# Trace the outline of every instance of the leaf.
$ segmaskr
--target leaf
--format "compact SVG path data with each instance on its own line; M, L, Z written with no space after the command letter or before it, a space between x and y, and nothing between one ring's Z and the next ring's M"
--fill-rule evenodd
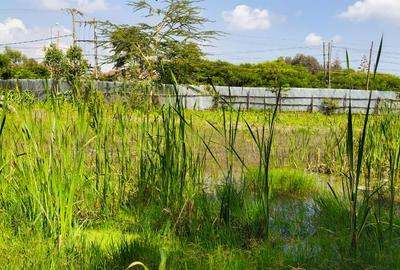
M346 61L347 71L350 71L350 64L348 51L346 48Z
M0 137L2 135L4 128L6 120L6 114L4 114L1 124L0 129Z
M129 269L132 268L136 266L140 266L144 268L142 269L148 270L150 269L141 262L137 261L132 263L125 269Z
M374 70L374 79L375 79L377 72L378 66L380 61L383 45L383 35L382 35L379 48L378 51L377 58Z

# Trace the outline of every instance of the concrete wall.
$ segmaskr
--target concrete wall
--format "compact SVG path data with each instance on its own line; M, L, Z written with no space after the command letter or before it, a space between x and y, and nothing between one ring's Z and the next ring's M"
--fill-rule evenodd
M215 92L209 87L203 86L183 86L178 86L178 93L182 97L183 103L187 108L202 109L208 109L220 105L225 101L230 101L236 108L240 107L243 109L261 109L265 107L273 107L276 102L276 93L267 88L249 88L217 86L216 89L218 98L211 93ZM282 98L279 105L281 110L294 111L325 111L324 99L328 98L336 101L338 105L338 111L344 111L349 105L350 97L353 110L357 112L364 112L368 104L369 95L369 91L361 90L335 89L318 89L292 88L282 93ZM40 99L44 98L48 89L52 89L53 81L41 80L0 80L0 88L7 89L18 89L21 91L31 91ZM400 109L400 93L385 91L373 91L372 96L371 108L373 109L378 106L386 106L396 109ZM117 93L121 93L132 91L132 84L128 84L119 82L103 82L97 82L98 88L110 96ZM166 86L156 90L162 102L166 103L175 101L175 92L172 86ZM59 88L64 92L68 91L71 87L65 82L59 83Z

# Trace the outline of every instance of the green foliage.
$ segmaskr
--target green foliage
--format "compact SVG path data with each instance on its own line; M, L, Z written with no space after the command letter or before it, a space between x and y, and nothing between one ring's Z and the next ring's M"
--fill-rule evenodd
M328 115L330 115L336 111L339 107L339 101L331 98L324 98L322 104L324 108L324 112Z
M73 45L66 51L65 62L65 76L67 81L71 83L72 83L78 80L87 74L88 68L88 61L84 58L82 49L78 46L77 45Z
M107 22L103 24L103 34L107 40L103 45L110 49L112 54L109 60L117 68L127 77L132 77L142 79L150 79L154 80L156 76L151 76L154 70L161 70L165 62L171 62L175 59L190 59L194 57L199 53L198 44L213 38L219 33L212 31L203 30L204 25L211 21L201 16L201 10L196 4L200 1L190 0L166 0L158 2L143 0L129 2L135 13L145 13L146 17L150 17L151 24L144 22L138 24L134 26L121 25L117 25Z
M373 207L358 242L358 257L349 256L350 236L349 201L335 175L311 174L305 170L317 168L319 164L303 164L301 155L315 149L312 163L336 153L334 147L324 147L325 138L331 138L335 144L346 145L346 116L302 113L278 113L275 126L269 124L269 111L216 110L204 112L184 110L181 102L154 109L133 110L127 100L120 98L111 103L99 93L91 91L84 101L54 103L50 100L32 103L15 92L2 94L11 104L19 106L18 114L0 115L0 244L0 264L5 269L125 269L133 262L141 262L151 269L261 269L397 269L400 261L399 242L400 231L398 211L390 209L392 199L399 200L395 192L399 179L399 117L393 113L370 116L373 124L366 134L365 155L360 183L364 184L371 166L371 180L381 171L381 183L388 176L388 187L373 193L368 205ZM259 200L266 176L271 186L268 226L265 216L265 200ZM353 137L361 132L363 116L355 116ZM259 169L258 164L266 165L266 152L271 152L271 170ZM327 177L338 192L332 194L325 191ZM305 129L312 140L309 144L301 144ZM296 159L286 167L281 166L288 154ZM272 148L266 149L270 132L275 132ZM345 146L335 158L346 162ZM360 208L357 224L361 225L364 209ZM294 139L293 150L288 149L288 142ZM350 174L345 163L343 174ZM371 187L381 185L372 180ZM269 227L269 240L264 236ZM257 144L266 150L257 151ZM360 190L359 203L364 197ZM354 154L358 145L355 140ZM383 248L378 244L383 239Z
M62 50L58 48L57 48L56 44L52 43L49 47L45 49L45 58L44 62L46 66L50 69L51 73L51 78L55 80L60 80L65 74L65 56Z
M297 65L302 66L306 68L314 74L316 74L318 72L322 71L323 68L316 58L312 56L308 56L303 54L297 54L295 57L291 58L292 57L287 57L285 58L285 62L291 65Z
M0 54L0 79L39 79L48 78L50 74L49 70L42 64L33 59L28 58L20 52L12 49L6 48L2 54Z
M52 79L57 80L65 79L72 85L87 74L88 70L88 61L84 58L82 49L76 45L72 45L65 53L55 45L53 42L49 47L45 49L45 58L44 63L48 68L51 71Z
M326 88L327 86L323 72L319 71L315 73L302 65L295 65L289 64L283 59L267 62L255 64L243 64L237 65L221 61L212 61L203 59L190 61L185 61L184 58L179 58L171 64L166 64L177 77L179 83L188 84L208 84L212 78L214 85L220 85L246 87L276 87L278 78L283 87L320 88ZM332 74L332 88L341 89L366 89L367 74L365 72L349 70L344 70L337 65L337 69ZM400 79L398 76L389 74L377 74L375 79L370 88L385 91L400 91ZM171 77L166 73L162 73L160 78L162 83L172 83ZM185 74L180 77L180 73Z

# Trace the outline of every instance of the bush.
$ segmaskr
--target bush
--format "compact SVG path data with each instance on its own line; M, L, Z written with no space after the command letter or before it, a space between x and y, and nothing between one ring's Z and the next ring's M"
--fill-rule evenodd
M322 103L324 111L326 115L330 115L336 111L339 107L339 103L338 101L331 98L324 98L323 102Z

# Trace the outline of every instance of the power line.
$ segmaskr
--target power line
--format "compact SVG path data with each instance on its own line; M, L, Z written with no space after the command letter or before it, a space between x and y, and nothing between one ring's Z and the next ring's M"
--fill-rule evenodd
M214 55L232 55L241 54L258 53L262 53L279 51L283 51L299 49L306 49L313 50L318 49L318 47L308 46L298 46L296 47L277 48L276 48L261 50L243 51L230 52L222 53L211 53Z
M23 44L34 43L38 42L45 41L53 40L53 38L44 38L42 39L30 40L26 41L14 42L10 43L6 43L0 44L0 47L4 47L12 45L18 45ZM72 37L70 36L73 36L69 34L67 35L60 36L60 38Z

